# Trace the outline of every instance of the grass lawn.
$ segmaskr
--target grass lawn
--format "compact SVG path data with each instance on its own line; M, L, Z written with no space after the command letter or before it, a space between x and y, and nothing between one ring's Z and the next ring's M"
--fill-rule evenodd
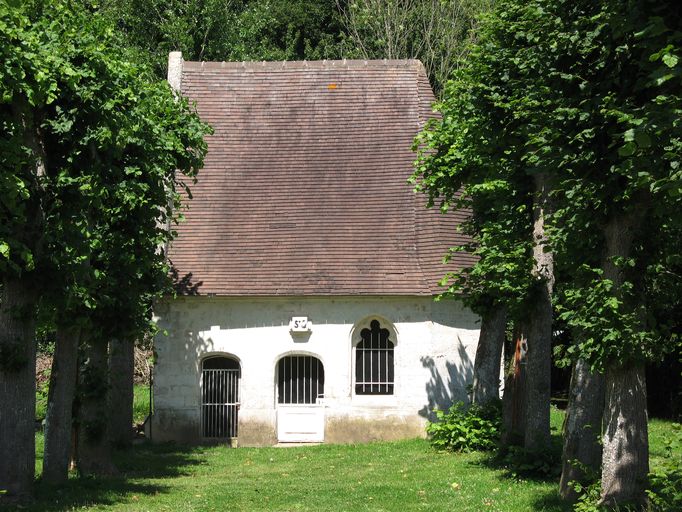
M58 490L37 484L37 502L21 510L38 511L96 510L121 511L393 511L553 511L560 512L570 510L557 499L557 481L517 479L489 462L487 455L479 453L463 454L438 453L424 440L409 440L397 442L356 445L326 445L291 448L268 448L184 447L173 445L142 445L116 455L116 463L121 472L121 477L105 479L80 479L73 477L67 486ZM668 422L653 420L650 427L652 467L665 456L663 437L670 429ZM557 443L563 414L553 408L552 423ZM42 464L42 435L37 435L37 471ZM142 402L145 389L135 391Z
M71 479L67 488L56 490L38 486L38 503L23 510L41 511L76 510L149 511L407 511L411 510L438 511L563 511L556 497L555 482L521 481L508 478L502 470L489 468L482 454L458 454L436 453L424 439L398 442L357 445L327 445L292 448L185 448L174 446L143 446L118 454L116 462L124 477L108 479Z
M149 403L150 399L149 390L149 386L147 385L136 384L133 390L134 394L133 399L133 422L136 424L140 424L144 422L149 413Z

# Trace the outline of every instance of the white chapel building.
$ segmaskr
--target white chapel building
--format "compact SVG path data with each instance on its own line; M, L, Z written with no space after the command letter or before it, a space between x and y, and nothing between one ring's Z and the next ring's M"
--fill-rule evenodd
M442 290L437 283L447 271L473 263L466 255L455 256L447 266L441 262L448 248L463 241L456 228L463 213L444 214L424 208L425 196L414 194L408 182L414 160L413 139L432 114L433 97L422 63L413 60L238 63L184 62L178 52L169 58L169 82L194 103L201 117L215 129L208 139L208 155L186 206L185 217L169 250L178 295L158 303L154 310L161 330L155 341L153 440L195 443L237 441L240 446L309 442L358 442L421 436L433 410L467 398L479 332L478 317L455 300L433 301Z

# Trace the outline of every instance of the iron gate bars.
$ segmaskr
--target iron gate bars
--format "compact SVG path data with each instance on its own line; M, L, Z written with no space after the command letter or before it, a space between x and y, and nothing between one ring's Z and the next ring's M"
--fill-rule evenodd
M280 359L278 363L278 404L315 404L318 398L322 398L324 394L324 369L320 360L311 356L287 356Z
M238 429L239 383L240 369L202 369L202 413L201 417L202 425L202 435L206 438L230 438L237 437Z

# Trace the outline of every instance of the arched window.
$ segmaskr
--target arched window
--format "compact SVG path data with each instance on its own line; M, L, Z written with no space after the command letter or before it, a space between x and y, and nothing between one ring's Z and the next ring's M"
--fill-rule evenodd
M324 368L322 362L315 357L304 355L289 355L281 358L278 363L277 372L277 396L279 404L315 404L319 398L324 398Z
M372 320L369 328L365 328L360 331L360 339L355 348L356 365L355 370L355 393L359 395L390 395L394 393L394 343L389 339L390 334L388 329L381 327L379 321Z

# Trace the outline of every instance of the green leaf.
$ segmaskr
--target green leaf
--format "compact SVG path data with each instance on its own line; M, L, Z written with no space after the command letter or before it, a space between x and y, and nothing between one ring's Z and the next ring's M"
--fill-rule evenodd
M669 54L665 54L662 58L662 61L670 68L674 68L677 64L679 60L677 56L673 54L667 53Z
M637 148L637 145L633 142L628 142L618 150L618 154L622 157L627 157L632 156L635 152Z
M637 144L640 148L649 148L652 142L650 136L646 132L638 130L635 134L635 140Z

